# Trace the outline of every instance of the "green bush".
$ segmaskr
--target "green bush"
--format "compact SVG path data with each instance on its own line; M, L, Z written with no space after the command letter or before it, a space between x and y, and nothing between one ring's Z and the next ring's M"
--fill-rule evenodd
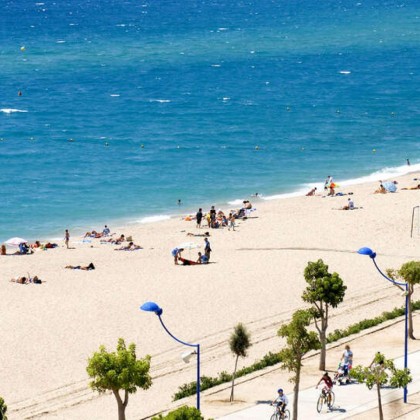
M328 335L327 342L331 343L354 334L356 334L363 330L371 328L380 324L388 320L394 319L405 314L405 306L398 308L394 308L391 312L385 311L379 316L372 319L366 319L351 325L343 330L337 329ZM247 367L242 368L237 372L236 377L238 378L273 365L280 363L281 359L279 353L275 353L269 352L260 360ZM201 376L201 389L202 391L221 384L232 381L232 376L223 370L216 378ZM173 396L174 401L196 394L196 382L192 382L179 387L177 392ZM420 309L420 300L413 302L412 307L413 311Z
M269 352L268 354L264 356L261 360L256 362L252 365L238 370L236 377L241 377L269 366L275 365L281 361L278 354ZM215 378L204 376L201 377L201 391L211 388L224 383L230 382L233 376L225 371L223 371ZM180 386L173 397L174 401L196 394L196 381Z
M153 420L204 420L204 418L201 414L199 410L194 407L182 406L175 410L170 412L165 416L160 415L151 419Z
M6 405L4 400L1 396L0 398L0 420L7 420L7 414L6 416L7 409L7 405Z
M405 314L405 307L398 308L394 308L391 312L385 311L379 316L372 319L366 319L359 322L350 326L343 330L336 329L336 330L328 335L327 342L331 343L345 337L358 333L363 330L376 326L386 321L394 319L401 316ZM412 305L413 311L420 309L420 301L415 301Z

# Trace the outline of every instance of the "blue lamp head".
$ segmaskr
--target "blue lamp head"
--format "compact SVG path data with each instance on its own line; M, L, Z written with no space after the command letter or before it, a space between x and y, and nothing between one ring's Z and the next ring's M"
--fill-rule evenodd
M362 247L364 248L360 248L357 252L362 255L367 255L371 258L374 259L376 257L376 253L371 249L367 247Z
M156 303L152 302L145 302L140 308L141 310L149 312L153 312L157 315L159 316L161 315L163 311Z

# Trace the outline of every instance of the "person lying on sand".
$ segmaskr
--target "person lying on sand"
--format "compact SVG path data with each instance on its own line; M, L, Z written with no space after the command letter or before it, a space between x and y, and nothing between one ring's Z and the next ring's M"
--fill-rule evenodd
M75 266L69 265L64 268L69 269L75 269L84 270L88 271L96 269L93 263L91 263L87 266Z
M130 242L127 246L123 246L119 248L118 248L114 250L121 251L132 251L136 250L143 249L141 246L137 245L136 245L132 242Z
M418 186L406 188L402 188L402 190L420 190L420 184L416 185Z
M203 233L205 234L197 234L188 232L187 235L187 236L202 237L210 237L210 233L208 232Z
M99 242L104 243L109 243L118 245L125 241L125 236L123 233L119 238L115 239L111 238L106 240L103 239Z
M86 235L85 233L84 238L100 238L104 235L103 234L98 232L94 230L91 231L93 232L86 232Z
M23 276L24 277L19 277L15 279L13 278L9 281L11 282L15 282L19 284L28 284L29 282L28 278Z
M316 193L317 189L316 187L314 188L307 193L306 196L314 196Z

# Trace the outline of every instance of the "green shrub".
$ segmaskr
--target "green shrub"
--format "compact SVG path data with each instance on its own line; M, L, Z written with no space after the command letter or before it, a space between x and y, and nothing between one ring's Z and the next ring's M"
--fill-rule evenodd
M385 311L379 316L372 319L365 319L349 326L343 330L337 329L328 335L327 342L331 343L360 332L378 325L388 320L394 319L405 314L405 306L398 308L394 308L391 312ZM269 352L260 360L247 367L242 368L237 372L236 377L241 377L254 372L277 364L281 362L280 354ZM216 378L201 376L201 389L202 391L221 384L232 381L232 376L223 370ZM174 401L196 394L196 382L192 382L179 387L177 392L173 396ZM413 302L412 307L413 311L420 309L420 300Z
M160 415L151 419L153 420L204 420L204 418L201 414L199 410L194 407L182 406L175 410L170 412L165 416Z
M7 413L7 405L6 405L4 400L1 396L0 399L0 420L5 420L9 419L7 417L6 411Z

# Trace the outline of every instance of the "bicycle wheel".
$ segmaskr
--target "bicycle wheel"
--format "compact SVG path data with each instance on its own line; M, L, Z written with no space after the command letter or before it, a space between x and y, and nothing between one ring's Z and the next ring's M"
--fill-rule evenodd
M280 418L278 413L274 413L271 417L270 420L279 420Z
M330 391L329 393L328 404L328 408L331 409L334 405L335 399L335 395L333 391Z
M287 408L284 413L284 415L283 419L290 419L291 417L290 412Z
M324 401L324 397L321 395L320 395L317 402L317 412L319 413L321 412Z

